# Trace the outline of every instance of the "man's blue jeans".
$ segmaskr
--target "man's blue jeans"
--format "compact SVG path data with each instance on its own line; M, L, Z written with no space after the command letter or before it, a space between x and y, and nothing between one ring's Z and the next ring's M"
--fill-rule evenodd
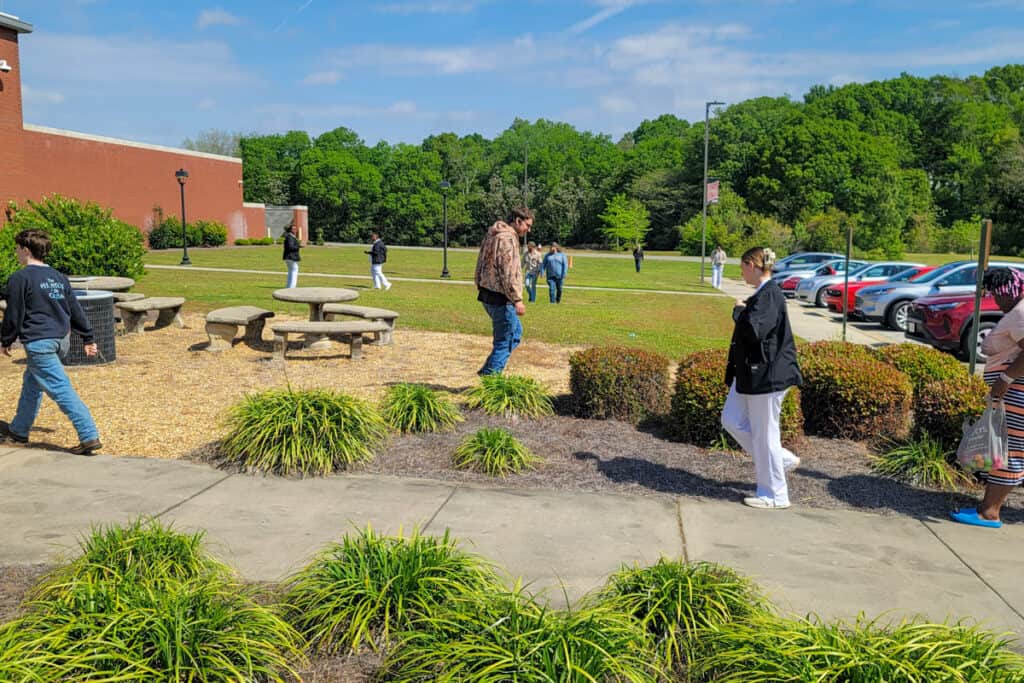
M535 302L536 296L538 274L525 274L525 288L528 294L528 302Z
M562 296L562 288L563 278L554 278L548 277L547 282L549 289L549 299L550 303L560 303Z
M498 374L503 371L513 350L520 344L523 330L522 325L516 313L514 304L494 305L484 303L483 306L492 320L493 336L493 349L479 372L480 375Z
M44 393L51 398L71 421L78 434L80 442L98 439L98 430L88 409L73 388L58 355L66 354L69 342L67 336L63 339L45 339L26 342L27 368L23 377L23 383L16 414L9 426L11 431L17 435L27 437L39 410Z

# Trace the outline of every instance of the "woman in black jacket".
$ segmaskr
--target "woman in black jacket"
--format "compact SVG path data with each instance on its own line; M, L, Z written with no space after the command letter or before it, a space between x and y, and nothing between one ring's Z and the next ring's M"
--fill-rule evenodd
M291 288L296 287L298 275L300 258L299 252L300 248L300 243L294 232L294 223L290 223L284 228L283 241L283 256L287 269L287 276L286 287Z
M771 278L775 255L770 249L758 247L746 251L741 258L741 270L746 283L758 289L746 300L738 300L733 312L735 326L731 342L725 379L729 392L721 417L723 426L754 459L757 482L756 496L743 499L746 505L762 509L782 509L790 507L785 472L799 465L799 458L781 445L780 418L783 400L788 389L802 384L794 340L788 318L786 300L779 286Z

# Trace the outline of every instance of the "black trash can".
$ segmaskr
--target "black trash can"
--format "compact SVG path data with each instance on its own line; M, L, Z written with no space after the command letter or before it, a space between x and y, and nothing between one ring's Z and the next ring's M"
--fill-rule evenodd
M92 327L95 342L98 346L98 355L91 357L86 356L81 336L71 330L69 355L64 359L64 365L93 365L113 362L116 358L114 308L114 298L112 292L100 290L75 290L75 294Z

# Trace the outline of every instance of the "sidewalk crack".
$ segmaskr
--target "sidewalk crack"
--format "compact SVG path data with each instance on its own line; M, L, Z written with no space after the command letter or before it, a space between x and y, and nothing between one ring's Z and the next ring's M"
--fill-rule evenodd
M421 532L425 533L441 511L448 503L454 495L461 487L461 483L455 485L445 499L422 528Z
M223 477L171 506L154 516L158 518L172 511L193 500L197 497L210 490L234 475L228 474Z
M682 546L682 555L684 563L689 563L688 546L683 521L681 503L681 499L677 497L675 501L676 513L676 519L680 538Z

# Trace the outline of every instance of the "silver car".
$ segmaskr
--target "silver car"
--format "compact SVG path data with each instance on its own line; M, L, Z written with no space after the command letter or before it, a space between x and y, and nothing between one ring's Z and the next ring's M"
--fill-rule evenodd
M805 279L821 276L828 276L844 272L845 264L845 259L826 261L814 269L806 270L794 270L773 275L772 279L781 287L785 296L792 299L795 295L796 287ZM857 269L866 264L862 261L850 261L851 269ZM786 286L786 281L795 281L796 283L791 282Z
M773 276L780 276L786 273L797 271L812 271L825 262L843 258L842 254L823 252L800 252L792 254L777 261L773 268Z
M890 328L907 331L907 314L911 301L920 297L937 294L952 294L973 292L976 286L976 261L958 261L946 264L910 282L885 283L863 288L857 294L855 300L855 313L868 320L879 322ZM989 267L1021 267L1021 263L990 262Z
M795 298L806 303L812 303L819 307L825 307L824 300L827 287L845 282L845 274L840 272L832 275L817 276L800 281L795 291ZM849 282L869 282L874 281L881 282L906 269L920 264L904 262L881 262L865 264L858 269L854 269L852 260L849 278Z

